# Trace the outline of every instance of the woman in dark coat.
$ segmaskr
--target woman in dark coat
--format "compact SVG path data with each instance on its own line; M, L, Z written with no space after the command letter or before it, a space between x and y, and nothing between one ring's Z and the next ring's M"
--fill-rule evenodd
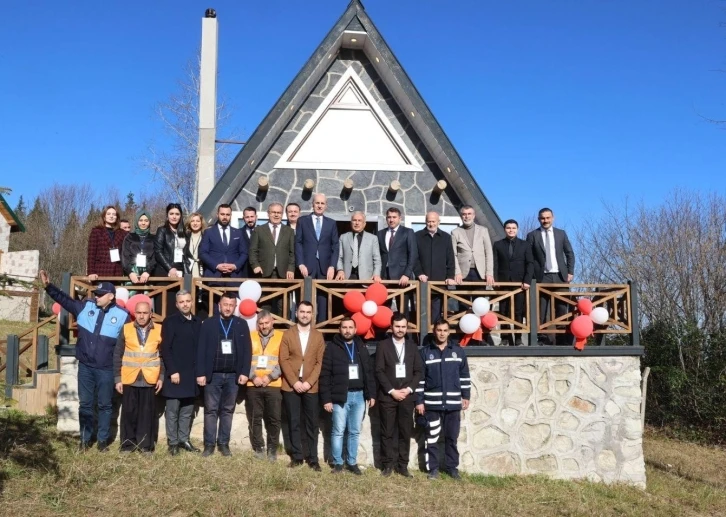
M154 241L156 260L156 268L153 276L160 277L171 277L176 278L182 276L190 271L189 265L184 259L184 250L186 243L186 234L180 205L176 203L169 203L166 208L167 219L164 225L158 228Z
M124 273L127 275L133 284L145 284L150 276L156 265L153 239L154 235L150 233L150 217L146 211L141 211L136 215L134 231L128 234L123 242L121 259Z
M108 206L103 209L101 216L101 224L93 228L89 236L88 245L86 274L91 282L95 282L100 277L122 277L123 273L120 254L123 241L127 233L119 228L118 221L118 210L113 206Z
M166 431L170 454L176 455L180 448L192 452L199 452L199 449L192 445L189 439L194 408L194 400L198 393L195 370L198 338L201 322L191 311L192 305L191 294L181 289L176 295L177 307L179 311L167 317L162 324L162 335L161 352L165 370L165 377L162 388L162 395L167 397L165 412Z

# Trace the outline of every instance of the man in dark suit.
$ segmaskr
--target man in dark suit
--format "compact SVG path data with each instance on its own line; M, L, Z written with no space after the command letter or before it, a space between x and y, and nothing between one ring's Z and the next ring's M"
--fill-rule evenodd
M244 225L241 229L243 238L249 251L252 236L257 226L257 211L254 207L248 206L243 211L243 217ZM252 269L249 264L249 262L245 262L241 271L241 277L248 278L252 276Z
M398 208L392 207L387 210L386 215L387 228L379 231L378 235L382 265L383 278L389 280L397 280L401 286L407 286L410 280L415 278L414 268L418 258L416 240L412 229L401 226L401 213Z
M197 355L196 368L197 384L204 388L204 457L212 455L216 445L223 456L230 456L229 442L239 384L246 385L251 367L251 342L249 328L247 322L233 315L236 304L236 293L225 292L222 296L219 305L219 313L206 319L201 326Z
M223 204L218 207L218 222L204 232L200 246L199 255L204 267L204 276L222 278L242 278L242 270L248 259L248 247L241 230L230 226L232 212L230 204Z
M390 476L394 470L404 477L412 477L408 470L410 442L413 431L413 415L416 399L415 391L419 388L419 383L422 379L423 364L415 342L406 336L408 322L404 315L398 312L393 315L391 324L392 334L378 344L376 356L376 376L379 386L377 396L379 408L381 431L381 452L384 476Z
M504 224L506 238L495 242L493 246L493 269L496 282L516 282L521 284L521 289L528 290L533 274L533 260L531 247L527 245L527 242L517 237L518 229L518 222L510 218ZM520 323L524 322L525 293L514 294L513 313L512 315L511 298L504 299L500 303L499 313L506 317L511 318ZM509 345L523 346L522 334L515 334L509 337ZM509 289L513 290L517 288L502 287L501 289Z
M293 229L282 224L283 205L279 203L271 203L267 210L269 223L256 228L251 237L249 256L249 265L252 272L255 276L263 278L294 280L295 263L295 234ZM274 314L281 316L282 300L279 295L271 303L271 309Z
M565 231L553 227L554 215L551 209L543 208L538 212L538 217L541 227L529 233L526 240L532 251L534 262L534 277L538 283L570 283L574 277L575 257L572 247ZM548 311L552 309L549 305L549 296L541 296L540 301L540 323L548 321ZM556 318L567 313L567 304L560 301L555 301L555 312ZM558 335L558 344L567 344L568 340L567 335ZM551 344L548 338L540 335L540 343ZM567 291L568 287L563 287L560 291Z
M453 250L451 238L449 234L439 229L439 214L433 211L426 214L426 228L415 233L417 246L418 258L414 270L416 276L420 282L437 281L445 281L449 284L455 284L455 256ZM428 316L430 322L438 320L442 314L442 295L431 292L431 304Z
M295 252L296 265L304 277L310 276L314 279L334 280L339 251L339 236L336 224L334 220L324 215L327 205L326 195L316 193L313 197L313 213L299 218L296 229ZM316 301L317 305L316 309L317 315L316 322L327 320L327 296L318 294Z

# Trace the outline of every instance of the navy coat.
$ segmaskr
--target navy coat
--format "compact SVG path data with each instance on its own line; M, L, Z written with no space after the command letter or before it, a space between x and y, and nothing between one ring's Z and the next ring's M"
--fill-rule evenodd
M184 317L179 311L165 318L162 324L161 358L164 362L165 376L161 394L168 398L194 398L198 393L198 387L196 381L196 373L197 349L201 324L201 320L192 314L191 321ZM176 373L180 374L180 384L173 384L170 379L171 375Z
M206 230L203 235L199 251L199 257L203 264L205 277L214 277L241 278L243 269L247 262L248 258L248 249L242 230L229 226L230 232L228 245L224 247L218 225L216 224ZM235 264L236 270L230 274L223 274L216 269L218 265L223 263L230 263Z
M221 328L220 315L218 314L208 318L202 323L197 352L196 377L205 376L209 383L213 373L215 355L220 342L224 335ZM251 368L251 362L252 358L250 332L247 322L240 318L233 316L233 323L228 337L233 340L233 344L236 349L236 376L242 375L249 376Z
M316 238L315 227L312 213L299 218L296 229L295 244L295 254L296 266L305 265L310 276L314 278L326 278L328 268L337 266L339 254L339 236L336 223L333 219L323 216L320 239Z

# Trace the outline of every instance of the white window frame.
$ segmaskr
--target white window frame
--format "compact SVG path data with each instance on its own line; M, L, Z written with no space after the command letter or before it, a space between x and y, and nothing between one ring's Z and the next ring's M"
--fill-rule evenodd
M422 224L425 229L425 223L426 217L425 215L419 216L420 215L412 216L407 215L402 223L405 227L413 229L414 224ZM451 225L455 225L457 226L461 224L461 218L458 216L440 216L439 220L439 224Z

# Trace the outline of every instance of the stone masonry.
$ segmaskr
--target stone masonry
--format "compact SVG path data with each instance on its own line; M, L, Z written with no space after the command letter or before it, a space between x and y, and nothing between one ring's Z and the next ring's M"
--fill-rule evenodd
M460 467L463 472L497 475L540 474L562 479L585 479L609 483L622 482L645 488L645 470L642 444L640 366L638 357L566 357L556 358L534 357L473 357L469 359L472 382L471 408L464 413L459 441ZM78 432L76 381L76 363L73 358L63 357L59 400L59 431ZM363 465L377 464L379 450L377 438L377 413L374 408L364 422L358 460ZM233 423L232 447L250 449L244 402L240 400ZM195 443L201 443L204 411L200 408L193 425L192 436ZM417 444L412 443L411 468L418 469ZM324 459L325 433L321 430L320 457ZM159 443L164 444L164 421L161 417Z

